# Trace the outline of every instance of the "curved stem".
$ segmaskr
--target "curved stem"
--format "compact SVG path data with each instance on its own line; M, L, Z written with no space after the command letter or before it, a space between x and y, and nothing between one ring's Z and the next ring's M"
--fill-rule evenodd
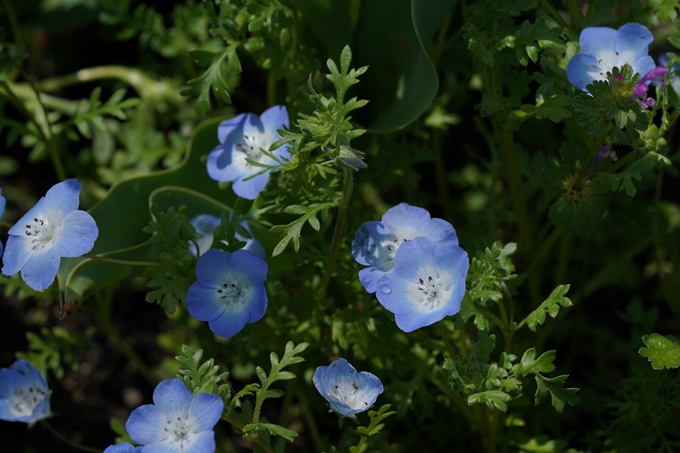
M134 266L153 267L161 267L161 264L156 262L132 261L126 260L122 260L111 258L107 258L102 256L94 255L87 253L81 256L85 257L89 259L112 263L117 264Z
M67 438L60 433L47 422L47 420L42 420L41 424L45 427L56 437L63 442L72 447L79 450L88 452L97 453L101 453L101 449L94 448L85 446L77 443Z
M397 453L389 444L381 439L362 433L352 428L345 422L344 426L348 431L359 436L363 438L359 445L360 447L364 443L363 439L370 439L375 441L379 443L389 449L392 453Z
M318 296L321 301L325 298L328 285L330 280L340 243L342 239L342 233L347 211L353 188L353 176L350 170L344 169L344 186L334 232L332 240L331 247L327 263L325 267L318 292Z

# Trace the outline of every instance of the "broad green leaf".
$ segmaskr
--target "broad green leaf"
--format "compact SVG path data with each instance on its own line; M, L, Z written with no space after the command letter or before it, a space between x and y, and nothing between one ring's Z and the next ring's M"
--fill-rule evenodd
M647 347L640 348L639 353L642 356L647 358L651 363L653 368L658 370L665 368L676 368L680 366L680 344L669 338L656 333L643 336L642 340Z
M543 398L549 393L550 393L552 405L558 412L562 412L566 403L573 406L579 403L579 398L574 394L580 389L576 388L564 388L564 383L568 375L564 375L551 378L547 378L540 375L536 375L537 390L535 396L535 404L538 405Z
M625 191L627 195L633 197L637 191L633 180L642 181L641 173L649 171L653 169L659 160L656 156L650 154L645 156L629 165L625 170L619 173L599 173L597 177L593 180L593 188L600 193L606 192L610 190L614 192L619 191Z
M535 348L531 348L526 351L522 357L521 362L513 366L512 373L519 377L523 377L531 373L535 374L552 372L555 368L552 362L553 362L556 356L556 351L552 350L546 352L536 359L536 352Z
M449 13L453 10L458 0L443 0L435 2L424 0L294 0L295 6L301 11L309 26L317 35L326 56L335 57L346 44L353 49L356 66L370 65L370 69L357 88L359 98L369 99L370 103L357 116L356 121L367 125L370 130L385 132L402 128L414 121L427 109L437 93L439 82L437 73L425 50Z
M479 403L483 403L490 407L494 407L506 413L507 408L507 403L513 398L508 394L499 390L491 390L474 394L468 396L467 401L468 405Z
M553 318L555 318L559 312L560 307L564 308L572 306L572 303L569 298L563 297L568 291L571 285L558 285L553 291L547 299L535 310L527 317L527 325L532 331L536 331L537 326L543 324L546 318L546 314L548 314Z

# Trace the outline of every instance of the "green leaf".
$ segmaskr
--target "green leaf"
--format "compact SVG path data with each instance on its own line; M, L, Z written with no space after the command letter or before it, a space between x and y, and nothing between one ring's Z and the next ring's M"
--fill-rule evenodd
M641 173L649 171L653 169L659 160L655 155L648 154L629 165L626 169L619 173L599 173L597 177L593 180L593 187L599 194L610 190L614 192L619 191L625 191L628 196L635 196L637 189L634 185L633 180L641 181L642 178Z
M246 433L254 431L268 431L272 435L280 436L291 442L293 441L293 439L299 435L296 432L282 427L278 425L267 423L257 423L255 424L249 424L243 427L243 432Z
M540 375L536 375L537 390L535 396L535 404L538 405L543 398L550 392L552 406L559 412L562 412L566 403L573 406L579 403L579 398L574 394L580 389L576 388L563 388L564 383L568 375L564 375L551 378L547 378Z
M526 104L521 107L522 112L535 114L537 118L547 118L556 123L571 117L571 112L564 107L568 106L571 102L571 97L564 95L553 95L552 97L546 98L535 106Z
M462 321L464 325L470 317L474 316L474 325L481 331L489 330L489 322L471 297L470 294L466 291L462 300L460 309L457 315ZM462 326L457 326L457 328L462 328Z
M204 352L200 349L193 351L191 347L187 345L182 345L182 355L174 357L185 367L179 370L177 376L194 395L201 393L214 393L226 400L230 393L227 381L229 374L228 372L222 372L219 365L215 365L214 360L211 358L204 362L201 361Z
M553 318L554 318L558 315L560 307L564 308L572 306L572 303L569 298L563 297L568 291L571 285L558 285L553 291L547 299L535 310L527 317L527 324L531 331L536 331L537 325L542 325L545 321L547 313Z
M507 403L513 398L508 394L499 390L491 390L474 394L468 396L467 401L468 405L479 403L483 403L490 407L494 407L506 413L507 408Z
M308 206L292 205L283 210L285 213L294 214L302 214L302 216L287 225L278 225L271 228L271 233L280 233L283 237L274 249L272 256L276 256L282 253L292 239L294 246L294 250L297 252L300 246L300 238L302 228L307 221L317 232L320 226L316 216L318 212L337 206L339 202L339 198L331 203L318 203Z
M203 74L196 78L189 80L186 85L179 93L184 96L197 96L195 107L196 112L199 118L203 118L211 109L210 97L211 92L216 99L220 99L226 103L231 103L231 98L225 76L226 67L223 64L227 59L229 71L233 73L237 73L241 72L240 64L236 53L239 43L233 43L220 52L211 52L203 50L194 50L189 53L196 61L199 67L209 67Z
M524 353L520 362L512 367L512 373L519 377L523 377L529 374L547 373L552 372L555 368L552 362L553 362L556 356L556 350L548 351L543 354L536 360L536 352L535 348L530 348Z
M680 344L675 340L656 333L643 336L642 340L647 347L640 348L639 353L642 356L647 358L651 363L653 368L657 370L665 368L676 368L680 366Z

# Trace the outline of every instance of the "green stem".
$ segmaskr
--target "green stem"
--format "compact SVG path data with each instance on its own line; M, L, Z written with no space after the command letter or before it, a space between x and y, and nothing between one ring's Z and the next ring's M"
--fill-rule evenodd
M445 162L441 144L441 131L435 129L432 133L432 141L435 155L434 168L439 198L444 214L444 218L447 220L453 221L453 214L447 188L445 170Z
M381 439L362 433L352 428L345 422L344 426L348 431L362 438L357 448L361 446L365 443L364 439L370 439L379 443L384 446L392 452L395 453L397 452L386 442Z
M335 261L342 238L342 234L347 211L353 188L353 176L350 170L344 168L344 186L335 227L328 259L327 263L325 267L318 292L319 301L325 299L327 288L329 284Z
M153 267L161 267L161 264L156 262L134 261L114 259L92 254L86 253L81 256L85 257L89 259L117 264L134 266Z
M475 424L479 426L477 421L473 416L469 408L461 396L452 390L445 384L440 381L435 377L428 373L428 378L430 382L436 386L441 392L447 395L451 399L461 412L468 420L470 422Z
M439 322L438 325L439 330L446 347L447 351L448 351L451 358L455 358L457 355L451 343L448 338L448 333L442 322Z
M540 0L543 5L548 11L551 16L561 27L566 28L564 29L569 28L565 21L562 18L555 8L552 5L549 0Z
M8 0L3 0L3 5L10 24L10 28L11 28L15 43L19 43L21 40L21 34L19 24L14 10L10 1Z
M571 250L571 246L573 235L572 233L565 233L562 237L560 248L559 259L556 274L555 272L554 286L565 283L567 269L569 261Z
M579 9L578 0L567 0L567 5L570 21L570 28L576 32L580 32L579 14L580 10Z
M67 438L60 433L47 422L47 420L41 420L41 424L45 427L56 437L63 442L72 447L79 450L88 452L97 453L101 453L101 449L94 448L85 446L75 442Z
M316 419L314 418L312 409L306 396L299 386L296 393L299 400L303 407L303 412L312 441L314 447L314 451L322 451L321 441L321 437L319 429L316 422Z
M631 152L622 158L618 160L615 164L613 164L609 170L610 173L614 173L617 169L627 164L631 161L637 159L638 155L637 151L631 151Z

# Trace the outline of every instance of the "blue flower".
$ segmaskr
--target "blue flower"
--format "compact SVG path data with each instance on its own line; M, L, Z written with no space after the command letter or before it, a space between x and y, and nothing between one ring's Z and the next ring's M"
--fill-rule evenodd
M430 218L429 212L425 209L402 203L386 211L381 221L372 221L364 223L357 231L351 247L353 256L358 263L367 266L359 272L359 279L368 293L375 293L377 289L377 282L384 274L392 272L396 254L402 244L417 237L427 237L442 245L459 245L455 230L450 223L438 218Z
M437 243L425 237L419 237L402 245L394 261L394 272L385 274L377 283L379 290L376 294L378 300L386 309L395 314L396 325L406 333L436 322L459 311L465 291L465 280L469 266L468 255L463 249L456 245Z
M109 446L105 449L103 453L141 453L143 448L142 446L135 447L129 443L123 442L118 444Z
M344 358L340 358L327 366L321 366L316 369L313 378L313 382L318 391L329 403L333 410L342 416L354 418L355 414L368 410L375 402L378 396L384 390L380 379L371 373L365 371L358 373L354 367Z
M616 30L606 27L587 27L580 34L580 53L576 54L569 62L566 70L567 76L572 85L578 89L586 91L586 86L596 80L606 80L606 74L616 67L620 69L626 64L631 65L633 72L643 76L655 67L654 61L648 54L648 46L653 40L653 35L646 27L637 23L628 23Z
M17 360L8 368L0 369L0 420L22 422L31 424L50 415L49 390L45 378L35 367L25 360Z
M213 428L221 416L224 404L219 396L209 393L199 393L194 397L179 379L167 379L158 384L153 395L154 404L143 405L133 411L126 423L126 428L132 440L143 446L143 453L213 453L216 447Z
M98 228L91 215L78 209L81 184L75 179L68 179L52 187L43 198L18 221L9 231L9 237L3 259L2 275L10 276L20 271L22 278L28 286L37 291L43 290L50 286L56 277L61 257L77 257L89 252L98 236Z
M263 169L247 162L246 158L265 165L278 165L275 160L261 152L261 149L268 150L273 143L281 138L276 129L289 128L288 114L285 106L276 105L268 109L260 116L250 113L241 114L220 124L218 130L218 137L220 144L208 155L207 168L210 178L220 182L233 181L233 190L240 197L251 200L256 198L259 193L263 191L269 179L269 171L246 181L243 180ZM289 147L285 145L272 152L278 158L290 159Z
M231 253L215 249L211 249L197 259L196 275L198 280L189 288L186 299L188 311L193 317L202 321L208 321L210 329L216 334L223 337L233 337L248 323L256 322L264 316L268 301L264 283L268 268L266 262L249 251L239 250Z
M202 214L191 219L190 222L195 229L202 236L195 240L200 252L199 255L202 255L211 248L213 243L214 231L221 223L220 219L215 216L207 214ZM247 250L253 253L259 257L265 260L265 252L263 247L259 241L253 237L249 225L247 221L243 221L238 223L251 234L251 238L246 238L235 232L235 238L246 243L242 250ZM190 242L190 252L196 257L196 246Z
M2 195L2 189L0 189L0 219L1 219L4 213L6 206L6 200ZM2 256L3 252L3 245L0 241L0 256Z

